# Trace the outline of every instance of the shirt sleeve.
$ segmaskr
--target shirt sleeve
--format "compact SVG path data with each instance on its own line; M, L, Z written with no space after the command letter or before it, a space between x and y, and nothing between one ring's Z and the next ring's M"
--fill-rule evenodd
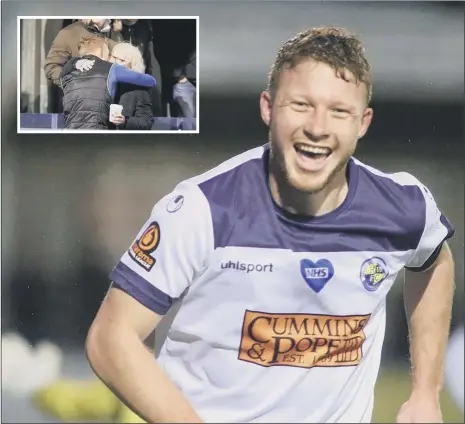
M71 58L72 54L69 44L70 35L68 30L62 29L58 34L54 40L45 60L44 70L46 78L50 80L55 84L60 86L60 74L65 63Z
M166 314L175 299L179 298L203 272L207 267L214 248L213 227L209 204L206 198L197 186L185 183L176 188L172 193L158 202L153 209L150 216L137 235L134 241L110 274L113 286L124 291L148 308L160 315Z
M420 272L426 270L435 262L441 250L443 243L454 235L455 230L452 225L439 209L430 191L420 183L419 185L424 197L425 205L425 218L424 229L418 245L409 261L405 266L409 271Z
M140 86L149 88L155 86L156 82L153 76L134 71L129 69L122 65L117 64L113 64L110 70L108 77L108 90L111 96L114 97L116 93L116 83L127 83Z

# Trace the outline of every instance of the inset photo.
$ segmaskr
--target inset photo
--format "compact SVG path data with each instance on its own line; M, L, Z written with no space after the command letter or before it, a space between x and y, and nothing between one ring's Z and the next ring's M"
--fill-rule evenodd
M18 133L113 133L117 131L125 133L178 133L199 134L198 118L199 114L199 74L198 70L199 24L198 16L100 17L23 17L18 17Z

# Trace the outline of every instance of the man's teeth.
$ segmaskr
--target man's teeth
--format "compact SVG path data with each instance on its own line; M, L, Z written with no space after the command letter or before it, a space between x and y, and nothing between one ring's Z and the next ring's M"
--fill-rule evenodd
M321 147L316 147L304 145L298 145L297 148L302 151L305 152L315 154L327 155L330 153L330 149Z

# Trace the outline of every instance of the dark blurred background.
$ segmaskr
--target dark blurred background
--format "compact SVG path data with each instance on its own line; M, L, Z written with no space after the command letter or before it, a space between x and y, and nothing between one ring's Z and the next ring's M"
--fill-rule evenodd
M440 207L456 227L456 236L449 242L456 259L457 286L453 315L453 329L464 324L464 190L463 151L464 35L463 4L452 2L237 2L223 1L211 2L55 2L2 2L2 331L20 331L32 344L47 338L71 354L81 357L85 335L109 284L107 275L129 244L157 201L180 181L204 171L235 154L266 142L267 132L260 119L258 105L259 92L265 87L267 72L281 43L300 30L324 24L344 26L361 34L374 70L374 122L366 137L361 140L357 157L386 172L409 171L430 188ZM94 135L16 134L16 15L101 15L104 8L112 15L199 15L200 37L198 57L200 70L200 135ZM402 296L402 282L400 277L389 296L387 328L383 354L383 369L407 370L408 358L407 332ZM41 70L30 64L29 72L40 75Z

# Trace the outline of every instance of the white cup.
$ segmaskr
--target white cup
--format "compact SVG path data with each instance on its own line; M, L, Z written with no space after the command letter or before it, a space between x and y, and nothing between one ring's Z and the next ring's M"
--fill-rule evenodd
M123 107L122 105L116 104L111 104L110 107L110 121L111 121L117 116L122 115Z

